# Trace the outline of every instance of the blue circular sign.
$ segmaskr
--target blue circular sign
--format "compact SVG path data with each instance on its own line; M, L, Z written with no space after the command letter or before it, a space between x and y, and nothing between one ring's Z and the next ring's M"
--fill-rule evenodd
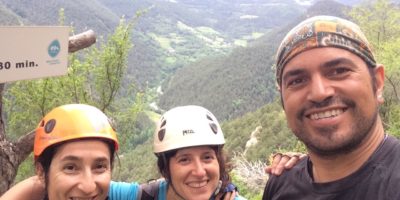
M53 58L57 56L60 51L61 47L60 48L60 44L58 40L53 40L55 41L52 41L48 48L48 53L52 58L53 56Z

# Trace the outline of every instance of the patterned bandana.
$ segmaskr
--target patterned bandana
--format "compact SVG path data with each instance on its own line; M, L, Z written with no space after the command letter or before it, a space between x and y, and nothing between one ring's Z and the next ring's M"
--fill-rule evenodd
M347 50L355 54L363 59L369 66L376 66L376 62L369 43L365 36L357 25L351 22L341 18L330 16L317 16L308 19L302 22L294 28L286 35L277 51L276 64L276 77L279 88L281 85L281 78L283 69L288 62L294 57L302 52L315 48L326 47L335 47Z

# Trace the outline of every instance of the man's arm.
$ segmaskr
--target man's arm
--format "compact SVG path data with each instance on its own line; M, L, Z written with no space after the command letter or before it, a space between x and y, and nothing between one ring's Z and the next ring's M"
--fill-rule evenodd
M0 197L0 200L13 200L22 199L37 200L41 200L44 198L45 190L45 186L44 181L40 180L38 176L33 176L18 183L11 188L5 193Z

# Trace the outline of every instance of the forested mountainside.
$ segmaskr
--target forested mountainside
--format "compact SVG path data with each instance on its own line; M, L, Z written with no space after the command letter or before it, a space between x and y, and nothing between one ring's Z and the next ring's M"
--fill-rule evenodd
M233 52L226 56L220 56L215 58L209 57L197 62L191 64L177 71L167 83L162 88L166 88L163 94L160 98L159 104L161 108L167 109L178 105L193 104L203 105L213 111L220 120L226 120L233 119L251 111L254 111L266 104L272 102L276 96L276 89L274 73L272 69L275 53L279 42L293 25L309 16L322 15L334 15L344 17L345 5L329 0L318 2L308 9L306 13L290 21L289 25L282 26L268 33L245 48L236 48Z
M136 11L145 10L135 28L134 40L136 46L133 50L129 72L140 85L146 84L150 87L157 87L163 80L171 75L178 69L202 58L218 55L224 55L230 52L235 46L246 46L248 42L252 41L281 24L299 15L305 8L290 0L278 1L274 0L266 1L237 1L215 0L194 1L188 0L176 1L154 0L131 1L121 0L114 2L102 0L103 4L118 14L131 15L135 12L129 12L128 8L132 8Z

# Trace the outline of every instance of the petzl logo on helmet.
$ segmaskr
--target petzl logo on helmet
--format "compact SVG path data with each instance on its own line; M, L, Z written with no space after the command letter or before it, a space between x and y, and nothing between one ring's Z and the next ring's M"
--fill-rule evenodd
M55 57L58 55L61 49L60 44L60 42L56 39L55 41L54 39L48 47L48 54L52 57L54 58Z
M182 131L183 135L191 134L195 133L195 131L191 129L187 129L189 130L184 130Z
M46 124L44 128L46 133L48 134L51 133L54 128L56 124L56 120L54 119L50 119L52 120L49 120Z

